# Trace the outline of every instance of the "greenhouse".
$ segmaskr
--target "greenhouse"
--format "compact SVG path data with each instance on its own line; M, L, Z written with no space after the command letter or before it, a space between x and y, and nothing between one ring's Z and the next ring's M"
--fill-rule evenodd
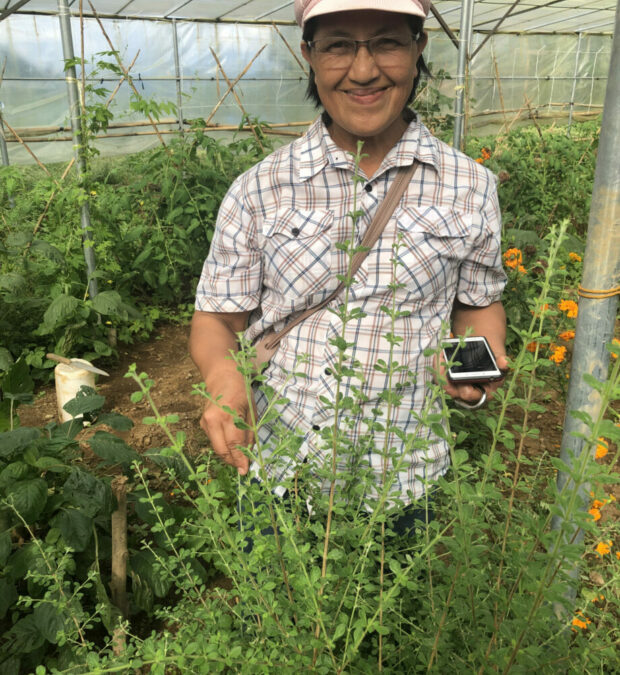
M620 592L620 114L620 4L611 0L108 0L0 0L0 674L111 673L613 673L618 671Z

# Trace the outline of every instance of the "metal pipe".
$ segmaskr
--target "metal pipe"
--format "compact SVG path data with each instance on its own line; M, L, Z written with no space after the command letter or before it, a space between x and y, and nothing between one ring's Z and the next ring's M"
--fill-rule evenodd
M575 95L578 76L579 61L581 44L583 34L580 32L579 34L576 52L574 72L572 88L569 107L569 117L567 131L567 136L570 136L570 132L571 130L573 113L575 102Z
M75 66L70 66L65 71L65 78L67 85L71 123L78 180L82 179L86 170L86 164L83 151L81 127L81 111ZM94 251L94 243L90 218L88 201L85 201L81 208L81 220L83 248L88 277L88 288L91 299L98 295L98 285L95 275L96 267ZM62 41L63 55L65 61L74 59L74 53L69 9L66 0L58 0L58 11Z
M460 28L459 33L459 44L457 74L456 81L455 120L453 146L457 149L461 149L463 137L464 125L464 114L465 92L472 30L473 24L474 4L474 0L462 0Z
M620 72L620 0L616 9L616 21L598 150L581 286L585 289L611 290L617 287L620 270L620 145ZM591 388L582 378L587 373L604 382L609 371L610 355L605 346L613 337L618 295L598 298L580 297L579 308L563 432L561 459L571 467L586 453L594 452L587 440L591 433L585 424L571 415L571 410L586 413L594 420L598 417L602 404L599 392ZM582 541L584 532L573 523L565 523L561 516L554 516L551 527L555 530L564 529L566 541ZM560 471L557 478L558 490L570 489L574 482L568 473ZM577 491L586 510L589 503L589 484L582 484ZM579 571L574 564L569 573L576 581ZM574 589L566 594L574 601Z
M7 146L4 129L3 118L3 104L0 100L0 152L2 163L3 165L8 167L10 165ZM9 194L9 204L10 208L14 208L15 204L13 196Z
M177 99L177 115L179 122L179 130L182 135L184 131L184 119L182 103L182 95L181 74L178 48L177 19L172 19L172 26L173 48L175 72L175 79Z

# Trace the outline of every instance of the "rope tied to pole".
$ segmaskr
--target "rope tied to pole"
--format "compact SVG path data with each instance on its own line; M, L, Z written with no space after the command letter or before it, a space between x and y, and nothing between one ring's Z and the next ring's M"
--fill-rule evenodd
M593 299L604 299L613 297L620 294L620 285L610 289L587 289L579 285L578 290L578 295L581 297Z

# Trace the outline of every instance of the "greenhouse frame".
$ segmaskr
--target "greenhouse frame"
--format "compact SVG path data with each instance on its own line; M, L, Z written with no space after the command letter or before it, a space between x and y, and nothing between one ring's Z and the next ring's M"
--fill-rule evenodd
M317 113L305 99L306 69L299 55L299 30L293 20L293 3L276 0L199 1L145 0L83 2L59 0L6 0L0 11L0 111L3 117L3 162L28 163L34 161L19 139L36 144L36 155L43 161L59 161L73 154L63 61L71 52L88 64L83 82L97 82L114 94L114 122L99 145L104 154L138 151L159 143L157 138L184 128L191 119L204 118L220 136L237 129L244 118L269 123L284 136L298 134ZM585 5L571 0L462 1L458 2L437 0L425 25L431 36L424 54L448 103L442 112L450 114L455 99L457 143L464 133L483 134L529 120L585 120L601 114L611 49L615 7L613 0L592 0ZM115 50L143 98L174 102L177 114L163 117L155 129L143 114L130 110L131 88L119 86L121 75L95 63L105 61L96 55ZM61 12L66 12L65 34L72 33L63 45Z

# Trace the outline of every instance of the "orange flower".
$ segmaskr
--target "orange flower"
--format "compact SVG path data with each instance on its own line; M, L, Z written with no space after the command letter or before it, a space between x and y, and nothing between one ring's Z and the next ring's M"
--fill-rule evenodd
M588 512L593 518L595 522L599 520L601 518L601 514L599 509L597 508L590 508Z
M484 163L484 159L481 157L479 157L475 159L475 163L476 162L480 164L482 164Z
M582 260L581 256L578 254L574 252L569 252L569 259L574 262L581 262Z
M536 350L538 345L538 343L536 342L531 342L526 345L526 349L534 354Z
M575 331L573 330L567 330L561 333L560 333L558 337L562 340L567 341L574 339L575 335Z
M553 348L553 352L549 359L559 365L565 359L566 353L566 347L562 346L556 346Z
M526 274L527 272L526 268L522 265L519 265L518 267L518 271L522 274Z
M620 551L616 551L615 554L618 560L619 559L620 561Z
M483 159L485 161L491 158L491 154L489 149L485 147L484 146L481 150L481 155Z
M612 343L616 348L619 347L620 347L620 341L618 338L614 338L612 339ZM611 354L612 359L616 359L617 358L617 354L613 352Z
M522 264L522 252L517 248L510 248L503 254L505 265L510 268L515 269Z
M571 300L561 300L558 306L560 310L566 312L568 318L576 318L578 314L578 307L577 303Z
M593 501L592 508L599 509L606 504L606 501L603 501L596 499Z
M609 554L611 550L612 545L612 541L608 540L607 542L599 542L595 549L598 554L602 556Z
M600 459L604 457L608 454L608 447L607 443L603 437L599 437L597 446L595 452L595 459Z

